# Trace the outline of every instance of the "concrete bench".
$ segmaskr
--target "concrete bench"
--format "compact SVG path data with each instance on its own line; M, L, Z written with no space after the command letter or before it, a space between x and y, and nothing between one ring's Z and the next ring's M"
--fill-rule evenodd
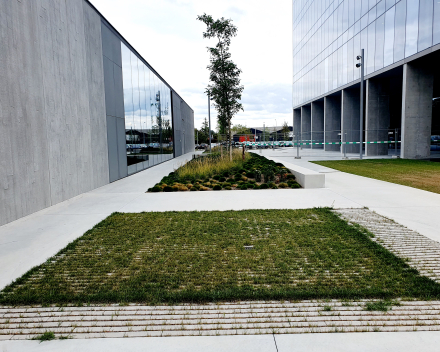
M319 188L325 188L325 174L314 171L291 163L285 162L282 160L274 159L270 158L276 162L282 163L296 178L296 180L302 187L306 189Z

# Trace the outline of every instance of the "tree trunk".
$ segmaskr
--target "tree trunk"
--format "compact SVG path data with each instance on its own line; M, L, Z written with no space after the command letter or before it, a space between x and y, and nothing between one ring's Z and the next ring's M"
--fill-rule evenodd
M228 125L228 129L229 139L229 143L228 141L229 147L230 161L232 161L232 142L231 144L232 136L231 125L231 121L229 118Z

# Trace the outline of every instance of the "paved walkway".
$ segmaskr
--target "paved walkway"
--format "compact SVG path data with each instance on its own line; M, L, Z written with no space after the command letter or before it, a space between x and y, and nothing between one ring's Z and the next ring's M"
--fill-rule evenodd
M301 160L294 159L295 149L281 150L263 150L263 155L282 161L286 161L326 173L326 188L310 190L265 190L173 193L169 194L149 194L144 192L180 164L191 156L186 155L54 206L0 228L0 289L34 266L38 265L114 211L131 212L177 210L218 210L303 208L330 206L338 209L367 207L404 225L435 241L440 241L437 218L440 213L440 195L407 187L347 174L309 163L312 159L321 160L341 157L338 153L322 153L318 151L303 151ZM0 351L45 350L107 350L112 351L135 350L148 343L148 351L171 350L177 351L218 350L287 351L340 351L349 350L382 351L388 350L410 351L419 350L421 342L425 351L434 351L440 341L440 334L433 332L413 334L399 333L376 333L373 338L369 333L359 334L256 335L252 336L211 337L137 338L119 340L109 339L55 341L40 344L34 341L0 342Z

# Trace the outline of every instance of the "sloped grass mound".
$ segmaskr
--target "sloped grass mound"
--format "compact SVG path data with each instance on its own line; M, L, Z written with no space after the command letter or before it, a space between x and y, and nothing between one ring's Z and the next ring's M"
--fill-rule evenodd
M199 158L190 161L165 177L147 192L196 191L227 190L272 189L284 188L282 189L297 188L302 188L296 181L295 177L290 171L281 164L268 159L262 156L252 153L245 153L245 161L242 160L242 153L235 149L233 161L229 161L229 156L222 156L219 154L212 154Z
M232 301L239 300L321 299L349 299L372 298L391 299L399 297L426 298L440 298L440 285L411 269L406 263L370 239L369 234L361 228L351 226L327 209L304 210L268 210L142 213L136 214L114 213L41 265L34 268L0 292L0 303L11 305L29 304L102 303L139 302L148 304L165 303Z

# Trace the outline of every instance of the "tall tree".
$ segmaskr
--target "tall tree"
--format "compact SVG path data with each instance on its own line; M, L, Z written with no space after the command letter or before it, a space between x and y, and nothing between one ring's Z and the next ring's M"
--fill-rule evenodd
M290 131L289 127L286 121L284 121L282 128L283 137L286 142L288 139L288 138Z
M229 50L231 38L237 36L237 28L232 24L232 20L222 18L215 21L210 15L204 14L196 19L206 24L207 30L203 34L203 38L216 38L217 42L216 46L207 48L210 55L210 65L207 66L210 72L210 83L206 90L214 104L217 111L217 116L220 134L227 132L230 155L232 161L232 151L231 144L232 138L231 123L232 117L239 111L244 109L240 101L244 87L240 85L240 73L242 72L231 59L231 55Z

